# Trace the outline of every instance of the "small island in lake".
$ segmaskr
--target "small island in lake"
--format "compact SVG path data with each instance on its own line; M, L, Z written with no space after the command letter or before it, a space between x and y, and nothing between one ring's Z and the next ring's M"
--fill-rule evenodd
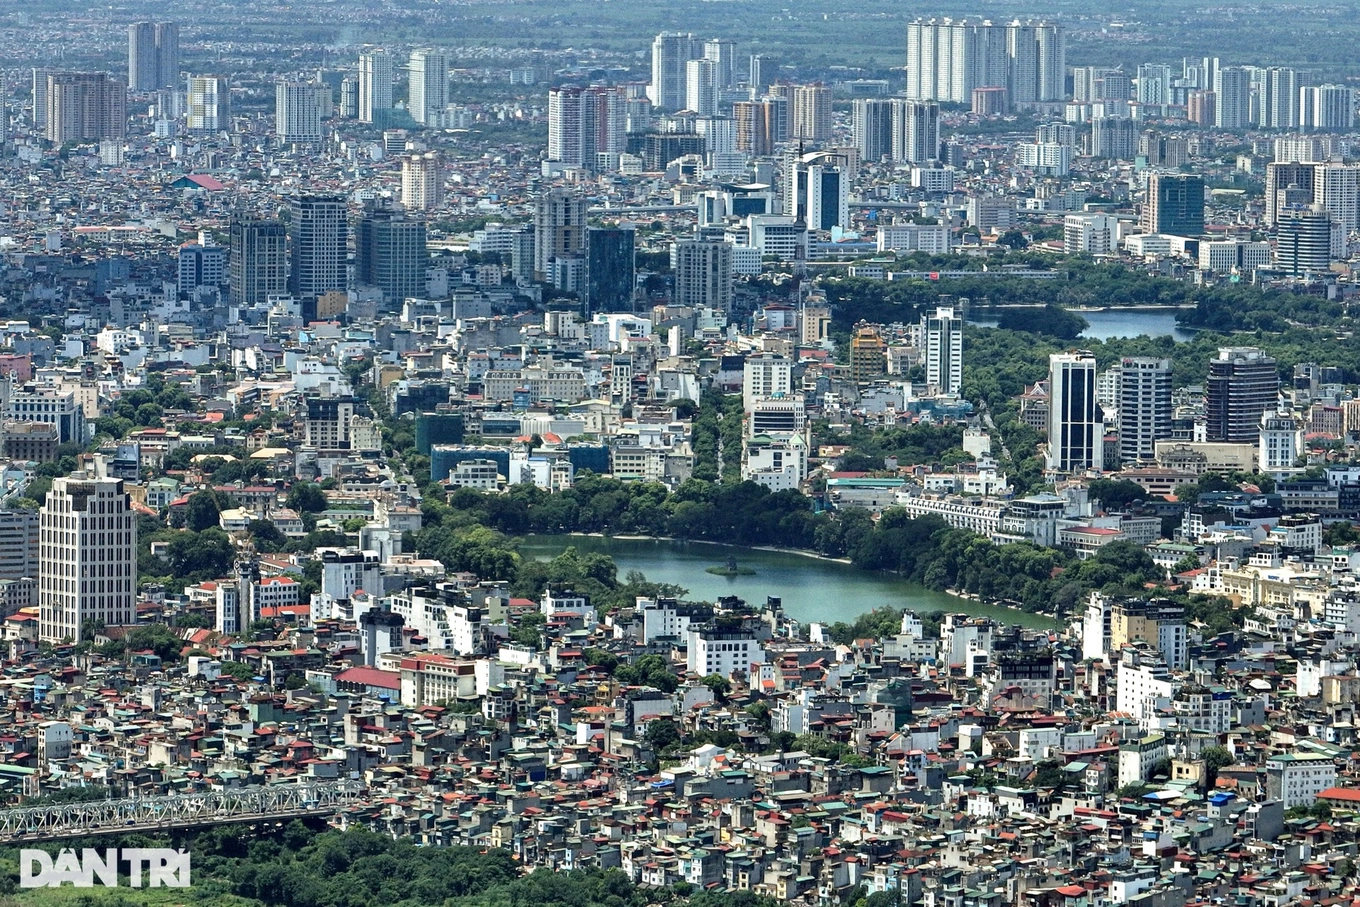
M756 571L752 569L740 567L737 563L735 557L729 557L724 565L720 566L715 566L706 568L706 572L710 574L725 577L748 576L755 575Z

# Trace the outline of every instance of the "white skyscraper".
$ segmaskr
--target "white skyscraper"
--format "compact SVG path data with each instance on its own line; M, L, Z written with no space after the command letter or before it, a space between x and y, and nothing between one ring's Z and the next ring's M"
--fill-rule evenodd
M1065 80L1065 45L1063 27L1046 21L1017 21L1000 25L987 20L955 20L946 18L915 21L907 26L907 98L969 104L974 88L1006 88L1012 105L1063 100Z
M720 91L732 88L735 83L735 44L732 40L720 39L711 39L703 43L703 56L716 64L716 84Z
M598 163L597 155L601 153L618 153L625 150L627 131L627 101L622 89L599 86L586 87L564 86L549 90L548 105L548 158L566 165L594 170Z
M923 318L926 344L926 382L935 387L940 394L953 395L959 394L962 378L963 322L957 315L953 307L938 306L934 315Z
M1121 461L1127 463L1140 462L1151 463L1155 456L1155 442L1171 438L1172 403L1172 370L1170 360L1145 357L1125 357L1117 369L1115 406L1118 412Z
M1103 414L1096 400L1096 360L1090 352L1050 354L1050 402L1047 464L1050 469L1067 472L1082 472L1088 469L1103 469Z
M87 626L95 622L108 626L128 626L136 622L137 542L136 518L121 480L88 477L82 472L54 480L40 513L40 574L39 581L40 637L49 642L88 640Z
M402 164L402 202L406 209L412 211L429 210L438 206L442 195L442 170L437 152L428 152L404 158Z
M230 130L229 98L230 92L226 78L218 76L189 77L187 85L187 97L188 109L186 127L192 133L215 133Z
M441 112L448 105L448 93L447 88L448 76L446 56L440 51L428 49L419 49L412 52L409 63L409 111L416 122L423 124L429 122L431 114Z
M1300 127L1307 131L1332 132L1347 132L1354 128L1354 101L1352 88L1334 83L1325 85L1304 87L1300 91Z
M1313 180L1314 202L1323 206L1347 235L1360 227L1360 169L1353 165L1336 162L1315 165Z
M1172 75L1170 66L1159 64L1147 64L1138 67L1136 95L1138 102L1145 105L1161 106L1171 104L1171 85Z
M332 115L332 93L328 86L315 82L281 81L276 85L276 133L283 143L314 144L323 138L323 121Z
M1263 129L1293 130L1299 128L1300 82L1299 72L1290 68L1273 67L1260 71L1256 94L1255 122Z
M687 109L701 116L711 116L716 113L719 88L718 79L718 65L715 61L707 59L697 59L686 62L686 88L685 105Z
M1215 94L1215 124L1217 128L1230 131L1243 131L1249 127L1251 120L1252 83L1250 70L1244 67L1234 66L1219 68L1214 86Z
M358 86L359 90L359 121L367 123L374 122L375 112L388 110L393 107L393 65L391 57L382 48L360 54L359 61Z
M653 105L667 111L678 110L684 106L686 99L686 87L687 65L689 61L703 56L703 43L687 33L662 33L655 37L652 47L652 79L647 91Z

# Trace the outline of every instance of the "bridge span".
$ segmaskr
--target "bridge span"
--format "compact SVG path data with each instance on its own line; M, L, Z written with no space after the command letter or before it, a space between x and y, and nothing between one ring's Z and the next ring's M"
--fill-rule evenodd
M126 833L164 831L269 820L330 816L358 799L364 789L361 781L336 781L291 783L172 795L126 798L0 810L0 844L49 841L81 837Z

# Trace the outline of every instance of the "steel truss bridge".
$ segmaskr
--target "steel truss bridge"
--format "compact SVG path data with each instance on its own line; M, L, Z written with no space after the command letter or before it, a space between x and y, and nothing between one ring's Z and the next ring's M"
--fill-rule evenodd
M365 788L356 780L325 782L306 782L173 795L129 798L0 810L0 844L55 840L79 837L190 828L333 815L358 799Z

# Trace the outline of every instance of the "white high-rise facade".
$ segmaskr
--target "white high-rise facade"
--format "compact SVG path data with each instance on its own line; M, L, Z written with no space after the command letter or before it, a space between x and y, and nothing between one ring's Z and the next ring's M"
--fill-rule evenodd
M792 378L793 361L786 357L767 353L759 356L753 356L746 359L743 365L743 406L746 411L751 411L756 401L770 398L790 395L793 391Z
M218 76L198 76L189 78L187 84L187 101L188 107L186 127L190 132L206 134L227 131L230 127L230 116L229 107L230 89L226 78Z
M720 39L711 39L703 43L703 53L704 59L711 61L716 65L716 84L719 91L733 88L736 82L735 75L735 44L732 40Z
M1170 360L1146 357L1125 357L1117 370L1116 389L1121 461L1150 463L1155 459L1155 442L1171 438L1172 396L1172 369Z
M938 306L933 316L923 318L926 347L926 382L936 388L938 393L945 395L957 395L960 391L962 379L963 320L957 316L954 307Z
M1103 469L1103 414L1096 400L1096 362L1092 353L1083 352L1050 354L1050 408L1047 464L1050 469L1067 472L1082 472L1089 469Z
M416 122L423 124L430 122L431 115L443 111L448 104L448 78L447 59L443 52L430 49L419 49L412 52L408 65L409 85L409 112Z
M1360 228L1360 169L1353 165L1336 162L1316 165L1314 169L1314 202L1323 206L1347 234Z
M438 154L433 151L404 158L402 164L402 203L408 211L423 211L435 208L440 204L442 193L442 171Z
M136 622L137 542L136 518L121 480L88 477L82 472L54 480L40 513L39 549L40 567L39 585L40 637L48 642L80 642L89 638L88 627L96 622L109 626L128 626Z
M604 153L618 153L625 150L627 131L627 100L622 89L598 86L585 87L564 86L550 90L548 101L548 158L566 165L594 170L599 165L597 155Z
M358 83L358 114L360 122L369 123L375 122L375 111L387 111L393 107L393 64L391 56L380 48L360 54L359 60Z
M1233 131L1244 131L1249 127L1252 117L1252 86L1251 71L1245 67L1234 66L1219 68L1214 86L1215 94L1215 124L1218 129Z
M1300 91L1300 127L1308 131L1335 132L1347 132L1354 128L1354 105L1353 90L1347 86L1335 84L1303 87Z
M1258 71L1259 75L1255 97L1256 101L1255 123L1264 129L1294 130L1300 127L1299 109L1301 95L1300 76L1296 69L1273 67Z
M973 89L987 87L1006 88L1010 102L1020 106L1064 100L1065 90L1065 36L1061 25L1043 21L1016 21L1001 25L988 20L955 20L947 18L915 21L907 26L907 98L914 99L971 104Z
M282 81L276 85L276 134L283 143L314 144L320 142L324 135L323 122L332 115L332 95L329 86L316 82Z
M719 67L717 62L709 59L702 58L688 61L686 65L686 82L685 107L699 116L711 116L716 113L719 90Z
M662 33L655 37L652 47L652 79L648 89L648 95L653 105L667 111L677 110L685 106L687 66L689 61L703 56L704 44L689 33Z

